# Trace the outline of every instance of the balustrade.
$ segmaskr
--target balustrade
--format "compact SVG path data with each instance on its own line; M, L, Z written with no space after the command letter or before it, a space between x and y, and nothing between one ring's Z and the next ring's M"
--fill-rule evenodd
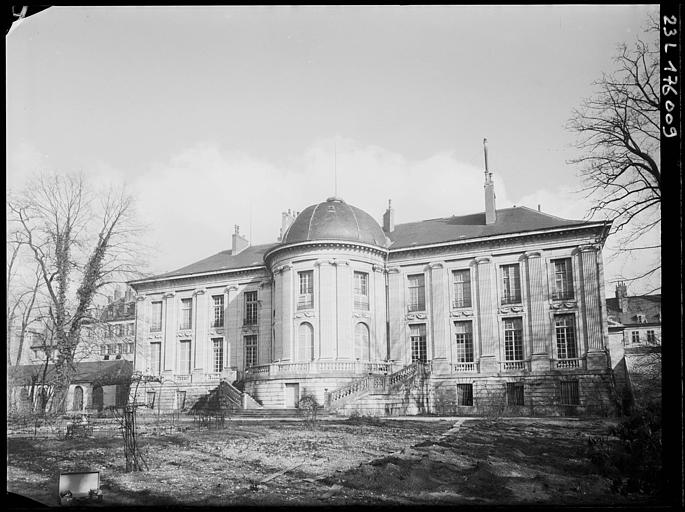
M585 365L585 360L582 358L572 358L568 359L564 359L554 360L551 363L551 368L554 369L576 369L574 368L584 369Z
M530 370L530 361L508 361L500 363L502 371L521 370L526 371Z
M451 364L451 372L477 372L477 363L473 362L464 362L460 363L455 363Z

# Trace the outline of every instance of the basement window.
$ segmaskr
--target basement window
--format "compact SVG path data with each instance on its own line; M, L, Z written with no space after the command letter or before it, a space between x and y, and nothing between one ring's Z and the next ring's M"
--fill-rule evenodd
M514 406L524 406L524 387L523 383L507 383L506 387L507 405Z
M560 400L562 405L580 405L579 396L579 384L577 380L573 381L562 381L560 384Z
M457 384L457 405L462 406L473 406L473 384Z

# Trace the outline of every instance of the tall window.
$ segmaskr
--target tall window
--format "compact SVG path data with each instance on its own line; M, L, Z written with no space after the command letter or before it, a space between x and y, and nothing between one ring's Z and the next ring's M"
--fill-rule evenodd
M179 363L178 370L180 375L187 375L191 373L191 340L180 340L179 345Z
M150 331L155 332L161 331L162 325L162 301L155 301L151 303L152 309L152 313L150 327Z
M152 342L154 343L150 343L150 359L149 357L150 364L150 368L153 375L158 375L161 371L161 343L157 342Z
M655 344L656 342L656 338L655 331L653 330L648 330L647 333L647 342L651 344Z
M519 361L523 360L522 320L521 318L508 318L504 320L505 350L505 361Z
M116 324L115 327L115 334L118 338L119 337L123 335L123 325L121 324Z
M212 338L213 356L213 370L215 373L219 373L223 371L224 357L223 342L223 338Z
M127 323L126 326L126 334L127 336L131 336L134 335L134 324L132 323Z
M245 356L245 368L248 368L257 365L257 335L248 335L244 337L244 344L245 348L244 352Z
M576 341L574 315L571 314L555 315L555 325L557 349L557 354L559 359L572 359L577 357Z
M354 309L363 310L368 310L369 308L368 274L361 272L354 272Z
M216 295L212 296L213 302L213 318L211 326L215 328L219 328L224 326L224 295Z
M365 323L360 322L355 325L355 357L363 361L369 361L370 357L370 348L369 344L370 340L369 329Z
M425 363L427 361L426 344L426 324L415 324L410 326L411 351L412 363L417 362Z
M632 331L631 334L631 339L632 343L640 343L640 332L638 331Z
M258 316L258 304L257 291L246 291L244 294L244 325L253 325L257 324Z
M313 329L312 325L306 322L300 324L298 332L298 349L297 360L301 362L308 362L313 360Z
M470 272L469 268L464 270L458 270L453 272L453 280L454 298L453 307L456 308L472 307L471 294L471 287Z
M298 310L305 309L309 309L313 308L313 271L304 271L298 273L299 279L299 287Z
M408 276L409 298L408 311L425 311L425 278L423 274L419 274L417 275L412 275Z
M472 321L459 321L455 323L455 350L456 362L464 363L465 362L474 362L474 351L472 331Z
M512 304L521 302L521 293L519 267L518 263L517 264L505 265L501 266L502 280L502 293L501 304Z
M190 329L192 326L192 298L187 298L185 299L181 299L180 320L180 329Z
M572 270L571 258L552 260L554 271L554 279L553 300L563 300L572 299L574 296Z

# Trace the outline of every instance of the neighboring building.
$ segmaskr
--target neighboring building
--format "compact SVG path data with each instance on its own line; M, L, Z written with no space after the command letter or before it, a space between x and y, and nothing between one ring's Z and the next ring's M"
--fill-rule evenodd
M93 310L92 318L82 324L81 342L74 357L75 372L67 396L67 411L100 411L111 406L122 406L126 401L133 367L135 319L135 301L130 288L123 297L118 287L103 308ZM43 377L47 355L53 362L57 355L57 349L47 331L33 331L28 332L27 343L29 350L24 351L21 365L12 367L10 373L15 390L11 396L17 407L25 409L40 399L41 383L49 383L53 377L54 366L50 361Z
M511 414L569 414L610 411L616 404L607 352L608 336L601 251L609 229L608 223L566 220L523 207L496 210L492 174L485 169L485 212L394 225L394 211L389 204L381 227L370 215L334 196L299 213L284 212L279 243L251 246L236 228L231 248L178 270L129 283L137 292L136 370L160 376L164 384L142 390L161 408L181 408L216 386L220 380L233 381L266 408L295 407L302 396L310 393L331 410L377 414L400 414L430 411L480 414L498 407Z
M634 401L644 404L654 400L660 400L661 394L661 294L635 296L628 296L625 283L619 283L616 287L614 298L607 299L608 327L609 332L611 365L614 371L617 389L622 396L625 409Z

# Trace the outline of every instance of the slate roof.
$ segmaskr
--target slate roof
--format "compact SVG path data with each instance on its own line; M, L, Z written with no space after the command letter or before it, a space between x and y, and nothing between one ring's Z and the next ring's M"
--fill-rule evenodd
M432 219L396 225L394 230L388 235L392 242L389 250L484 237L574 226L580 226L590 223L582 220L567 220L547 214L525 207L513 207L496 210L496 223L486 225L484 212L466 215Z
M131 361L123 360L87 362L75 363L76 373L72 379L72 383L96 383L102 385L122 384L128 382L132 374L133 368ZM8 368L8 377L18 385L30 385L32 376L42 375L43 365L38 364L34 365L25 365L13 366ZM46 383L54 376L54 365L50 364L46 376Z
M287 244L318 240L342 240L360 242L383 247L388 246L385 234L374 218L362 210L346 203L341 198L331 197L324 202L309 206L298 215L283 237L283 243Z
M236 269L260 266L264 266L264 254L278 243L249 246L233 257L231 250L225 250L174 271L139 280L134 281L130 283L134 287L137 282L180 276L185 275Z
M661 323L659 316L661 312L661 294L652 294L654 295L634 296L626 296L627 302L626 312L620 312L619 307L618 298L607 298L606 303L608 316L613 320L618 322L624 326L634 326L645 325L639 323L637 316L639 314L645 315L645 319L647 324Z

